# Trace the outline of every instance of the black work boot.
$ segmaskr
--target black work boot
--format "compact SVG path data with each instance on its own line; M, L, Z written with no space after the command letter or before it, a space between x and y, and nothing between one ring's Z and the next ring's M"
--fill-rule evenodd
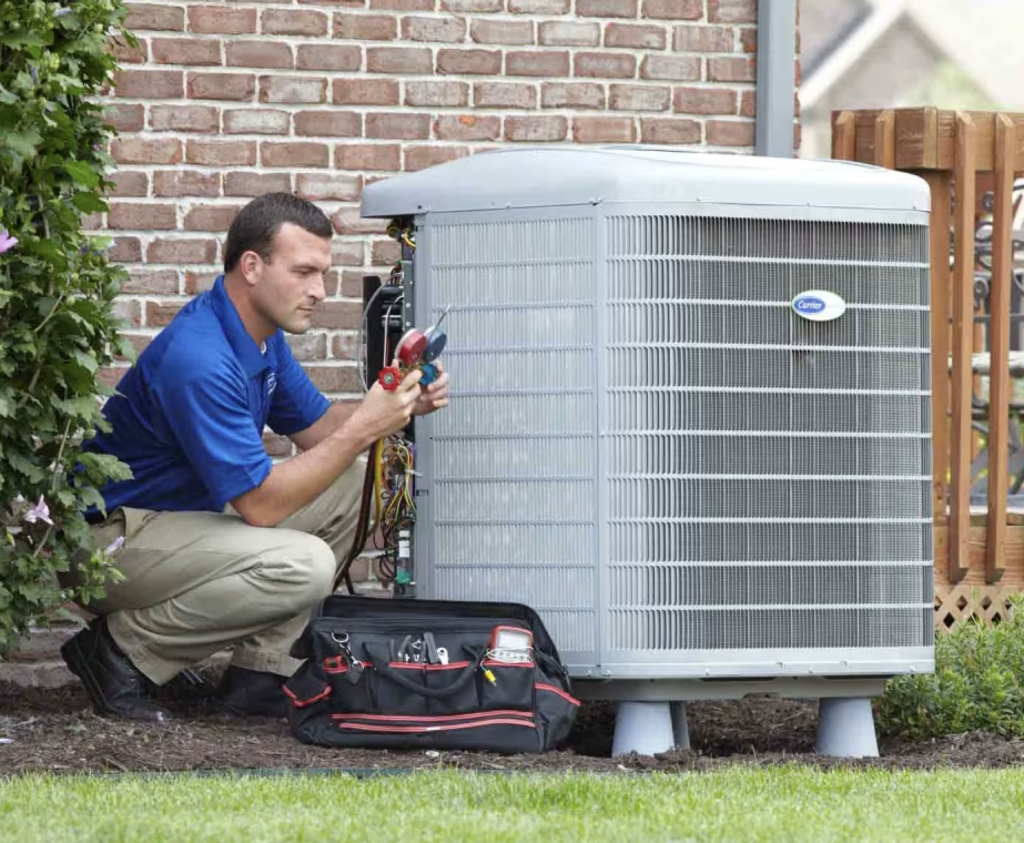
M251 670L230 665L223 675L217 690L217 707L227 713L238 716L252 716L282 718L287 716L287 699L281 687L288 677L271 673Z
M61 653L67 666L83 683L98 713L128 719L162 722L170 719L169 713L154 702L151 696L151 683L119 648L110 634L106 619L102 616L61 646Z

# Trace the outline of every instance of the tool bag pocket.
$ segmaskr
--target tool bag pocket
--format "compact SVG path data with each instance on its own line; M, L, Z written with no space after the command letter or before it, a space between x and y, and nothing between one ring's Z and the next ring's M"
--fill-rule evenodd
M568 735L579 707L556 647L536 613L522 604L383 599L333 596L324 601L291 651L293 656L306 661L283 687L290 701L288 716L293 734L302 742L327 746L480 750L510 753L548 751L559 745ZM512 652L493 649L498 628L530 642L529 648Z

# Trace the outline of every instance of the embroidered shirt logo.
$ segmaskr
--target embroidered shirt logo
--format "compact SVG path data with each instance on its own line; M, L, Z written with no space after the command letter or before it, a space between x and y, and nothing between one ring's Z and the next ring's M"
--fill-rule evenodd
M276 380L276 375L274 372L270 372L267 378L267 394L272 395L276 388L277 383Z

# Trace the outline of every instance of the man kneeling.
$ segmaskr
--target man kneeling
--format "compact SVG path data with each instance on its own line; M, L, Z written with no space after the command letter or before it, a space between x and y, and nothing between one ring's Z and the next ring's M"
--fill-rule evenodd
M85 607L99 617L61 648L68 667L81 679L100 714L161 721L168 713L153 700L152 691L192 665L227 647L234 653L216 694L221 708L237 714L280 716L286 711L282 683L299 666L288 651L308 621L310 610L329 593L357 532L366 452L376 440L401 431L413 417L447 405L448 377L444 372L429 388L419 385L419 372L410 373L395 392L374 385L355 410L330 402L316 389L293 356L284 334L302 334L311 327L315 306L325 298L324 278L331 266L331 223L313 204L287 194L268 194L249 203L231 224L225 247L224 271L211 290L190 301L137 359L103 409L112 429L89 442L88 449L115 455L132 469L133 479L102 488L107 514L87 512L98 547L121 544L114 558L125 579L107 587L107 597ZM303 453L276 466L263 449L264 426L291 439Z

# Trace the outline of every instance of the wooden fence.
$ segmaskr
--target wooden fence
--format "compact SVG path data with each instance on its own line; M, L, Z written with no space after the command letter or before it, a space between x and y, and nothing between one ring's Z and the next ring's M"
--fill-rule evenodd
M931 195L931 300L933 467L934 476L936 624L948 627L972 614L992 622L1005 615L1008 594L1024 590L1024 503L1009 503L1011 456L1017 463L1024 455L1016 427L1024 407L1010 400L1016 379L1024 376L1024 351L1011 357L1011 301L1024 289L1021 267L1014 260L1015 226L1014 175L1024 169L1024 114L948 111L932 108L908 109L841 111L832 113L832 158L873 164L914 173L929 183Z

